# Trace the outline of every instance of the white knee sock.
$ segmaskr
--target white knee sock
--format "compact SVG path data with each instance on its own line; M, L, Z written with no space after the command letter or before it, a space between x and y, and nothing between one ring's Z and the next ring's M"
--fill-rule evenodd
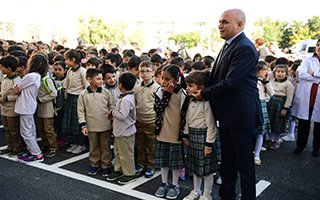
M199 194L201 194L201 189L202 177L198 177L195 173L193 176L193 180L194 190L195 191Z
M204 179L204 191L203 196L209 198L211 195L212 190L213 186L213 175L207 175L209 176L205 176Z
M167 184L168 182L168 178L169 168L168 167L164 167L162 168L161 169L161 174L162 182Z
M292 138L294 138L295 125L295 121L293 120L289 122L289 133Z
M178 169L174 169L176 170L172 170L172 184L175 186L180 186L178 185L179 175L179 171L181 170Z
M260 154L262 146L263 140L263 136L262 134L258 134L256 139L255 152L255 156L259 157L260 159Z

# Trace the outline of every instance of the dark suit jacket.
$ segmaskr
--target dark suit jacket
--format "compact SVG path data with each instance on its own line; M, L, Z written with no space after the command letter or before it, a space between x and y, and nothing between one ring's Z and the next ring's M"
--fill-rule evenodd
M257 85L258 52L252 42L242 33L232 41L224 51L219 60L215 63L211 73L208 87L207 87L201 91L201 95L205 100L209 100L215 117L218 120L221 127L234 128L242 128L257 127L262 121L262 114Z

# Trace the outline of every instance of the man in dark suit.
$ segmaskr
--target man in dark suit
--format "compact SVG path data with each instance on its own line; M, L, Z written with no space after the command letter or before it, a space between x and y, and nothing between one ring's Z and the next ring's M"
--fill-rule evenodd
M262 122L261 108L257 86L257 70L258 56L257 51L254 45L243 33L245 22L245 15L243 11L238 9L224 11L219 21L219 25L220 37L224 39L226 43L220 52L214 65L210 75L209 85L205 89L197 91L194 95L197 99L209 100L214 114L219 123L219 129L221 140L222 161L220 171L222 179L222 183L219 193L220 197L224 200L236 200L235 189L239 171L241 183L241 200L251 200L256 199L254 156L253 154L258 125Z

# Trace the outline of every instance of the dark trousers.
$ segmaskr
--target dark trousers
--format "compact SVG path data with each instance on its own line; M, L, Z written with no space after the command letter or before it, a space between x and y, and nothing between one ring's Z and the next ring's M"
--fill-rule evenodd
M303 149L307 146L308 136L309 138L310 126L311 122L308 120L298 119L298 123L297 142L297 147L299 147ZM320 148L320 123L316 122L314 122L313 139L313 144L312 146L314 151L318 151Z
M220 170L222 180L222 184L219 191L219 194L222 200L235 200L236 198L235 189L238 176L238 171L240 175L241 191L241 200L256 200L256 190L255 186L256 182L255 177L254 154L253 156L254 146L255 142L257 133L257 128L228 128L222 127L218 130L220 131L221 146L222 160Z

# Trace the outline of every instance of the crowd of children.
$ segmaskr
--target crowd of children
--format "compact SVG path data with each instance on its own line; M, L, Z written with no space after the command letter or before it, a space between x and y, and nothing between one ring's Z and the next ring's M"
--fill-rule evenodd
M154 196L176 199L180 192L179 180L184 179L181 169L185 169L193 178L193 190L183 199L210 199L214 180L213 174L219 171L220 152L218 128L208 101L195 100L192 95L195 91L206 86L214 59L210 56L196 55L193 60L186 60L173 51L167 58L161 58L159 50L153 49L139 57L133 50L124 50L120 56L119 49L115 48L110 52L104 49L85 49L81 46L71 50L60 46L53 47L37 42L26 46L22 43L13 43L2 53L0 61L1 77L1 113L7 147L0 153L16 155L20 162L41 162L46 158L54 157L58 149L66 145L65 151L74 154L82 153L89 146L89 155L90 167L87 174L94 176L99 170L108 181L115 181L119 184L125 184L135 181L142 173L147 179L155 175L155 169L160 169L161 181ZM279 148L282 141L294 141L295 118L290 112L297 83L297 68L300 62L291 62L284 58L273 58L266 56L265 60L258 63L258 86L264 119L257 134L254 163L261 166L261 150L266 149L274 150ZM56 84L61 85L65 99L63 108L55 109L58 92ZM41 141L37 143L37 134L41 137ZM170 184L168 178L170 173L172 175ZM89 145L85 141L88 137ZM114 156L114 166L112 161Z

